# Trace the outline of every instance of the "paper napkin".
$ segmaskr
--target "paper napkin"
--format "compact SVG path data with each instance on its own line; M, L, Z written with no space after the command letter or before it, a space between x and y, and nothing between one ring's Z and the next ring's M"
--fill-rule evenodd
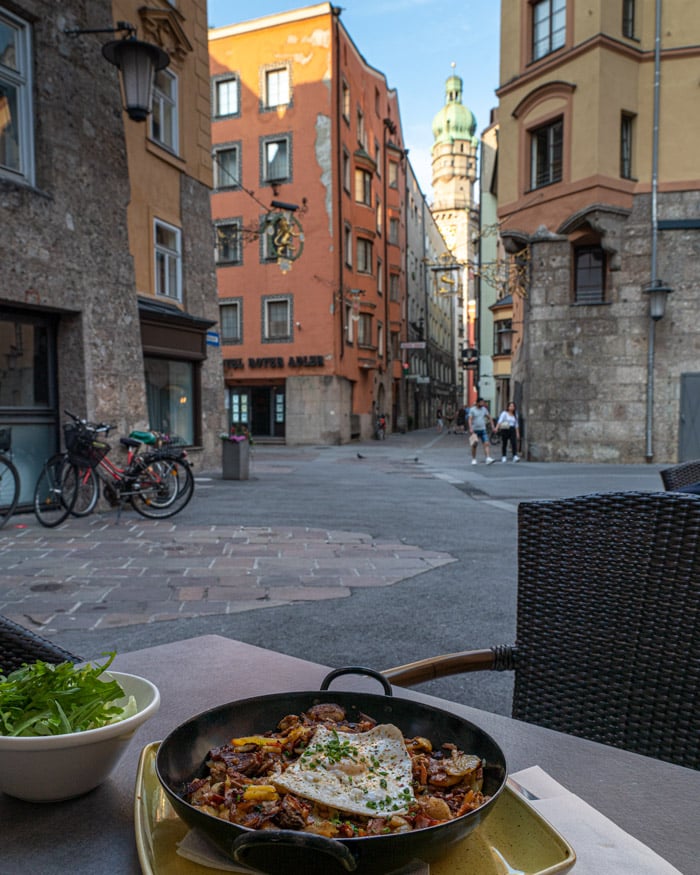
M562 834L574 849L577 859L571 875L600 875L606 873L617 875L683 875L678 870L641 842L623 830L594 808L562 786L537 765L513 774L513 778L524 788L536 796L538 800L527 800L550 824Z

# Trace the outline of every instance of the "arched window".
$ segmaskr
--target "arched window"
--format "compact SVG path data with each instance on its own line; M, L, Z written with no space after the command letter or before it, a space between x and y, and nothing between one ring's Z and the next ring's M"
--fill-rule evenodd
M583 245L574 247L573 253L574 263L574 301L578 304L597 304L605 302L606 254L601 245Z

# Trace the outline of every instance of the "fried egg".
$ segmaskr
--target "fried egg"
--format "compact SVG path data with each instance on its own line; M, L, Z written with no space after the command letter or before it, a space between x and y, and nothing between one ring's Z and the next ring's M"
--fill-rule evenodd
M401 731L393 724L381 724L366 732L352 733L330 730L322 726L317 729L304 753L282 773L274 777L274 784L279 789L350 814L379 817L405 813L415 800L411 783L412 765Z

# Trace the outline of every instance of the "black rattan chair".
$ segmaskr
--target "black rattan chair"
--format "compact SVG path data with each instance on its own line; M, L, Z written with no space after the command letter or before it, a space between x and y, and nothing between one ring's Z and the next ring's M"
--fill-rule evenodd
M700 766L700 497L662 491L658 493L614 493L520 503L518 511L518 592L516 645L448 655L393 668L383 672L392 683L405 686L464 671L515 669L513 717L696 769Z
M700 483L700 460L693 460L676 465L666 469L661 470L660 474L665 490L670 491L675 491L681 488Z
M18 668L25 663L30 663L38 659L50 663L70 662L77 663L82 660L61 647L18 624L6 617L0 615L0 673L5 675Z

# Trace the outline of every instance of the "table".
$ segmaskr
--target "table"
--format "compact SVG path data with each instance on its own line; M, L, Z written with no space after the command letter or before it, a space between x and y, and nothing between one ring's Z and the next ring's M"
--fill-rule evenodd
M0 875L22 872L98 875L136 875L141 872L135 847L132 812L134 784L139 753L144 745L162 738L179 723L202 710L240 698L278 692L317 689L329 668L212 634L117 656L113 668L149 677L160 689L162 700L159 714L139 729L117 771L105 784L81 798L56 804L40 805L22 802L0 794ZM700 773L426 695L414 690L396 690L397 695L451 710L482 727L493 736L505 751L510 772L536 764L684 872L696 871L698 851L697 801L700 796ZM354 677L335 680L333 688L380 692L375 680Z

